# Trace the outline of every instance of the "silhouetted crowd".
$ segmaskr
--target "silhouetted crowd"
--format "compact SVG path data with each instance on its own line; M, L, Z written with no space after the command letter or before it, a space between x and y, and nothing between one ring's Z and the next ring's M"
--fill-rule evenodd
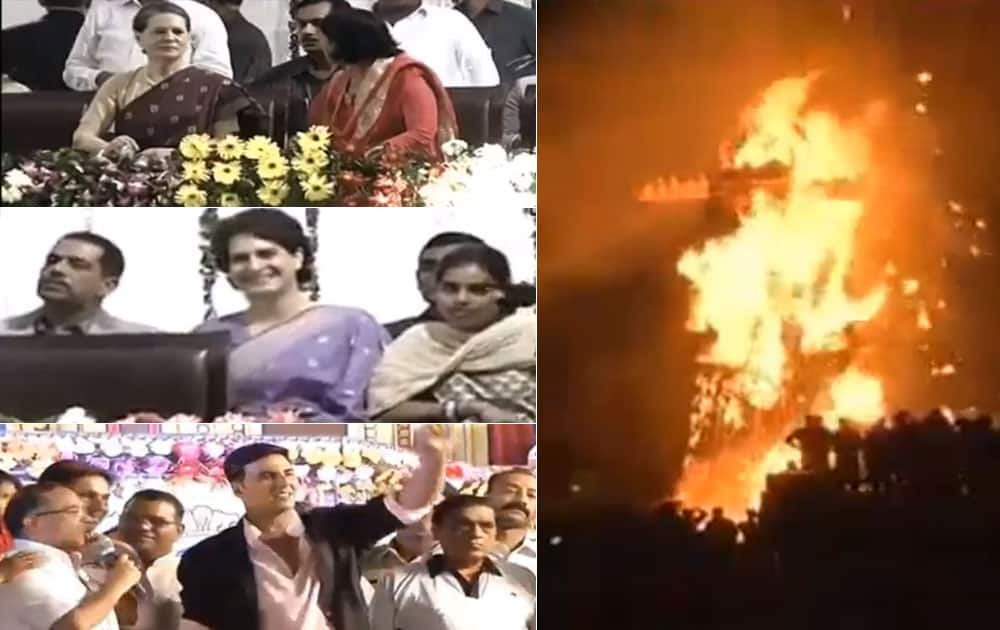
M952 419L939 411L922 418L903 412L863 430L843 421L836 432L826 429L813 417L788 438L802 450L802 465L769 477L759 511L749 510L739 522L718 507L707 511L669 500L653 510L627 512L617 507L563 524L565 541L553 548L550 571L565 570L570 576L581 561L598 565L600 578L592 583L571 578L551 598L565 597L581 622L600 620L594 627L731 629L778 628L995 628L1000 614L1000 430L988 416Z

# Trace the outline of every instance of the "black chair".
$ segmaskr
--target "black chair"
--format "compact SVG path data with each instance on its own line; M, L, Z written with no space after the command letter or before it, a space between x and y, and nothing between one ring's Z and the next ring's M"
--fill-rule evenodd
M75 406L83 407L101 422L119 420L133 412L148 411L167 417L179 413L192 414L209 421L227 412L227 369L229 337L225 332L183 335L166 334L0 337L0 414L28 421L42 421Z
M19 155L26 155L41 149L56 149L72 146L72 136L93 93L62 91L2 94L2 151Z
M500 143L502 134L502 120L505 91L498 87L465 87L445 89L451 98L456 115L459 128L459 137L473 147L489 143Z

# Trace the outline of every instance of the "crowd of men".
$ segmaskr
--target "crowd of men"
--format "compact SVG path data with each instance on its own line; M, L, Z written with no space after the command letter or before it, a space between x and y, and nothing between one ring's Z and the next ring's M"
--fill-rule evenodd
M419 431L415 447L422 462L395 496L379 497L365 504L315 508L296 502L298 481L287 451L276 445L260 443L239 447L225 458L226 477L247 511L239 522L179 554L173 549L185 530L185 507L172 493L143 489L127 499L114 529L99 532L115 481L109 472L75 460L56 461L33 484L23 486L9 474L0 474L3 520L0 554L0 628L21 630L78 628L164 630L283 628L355 630L533 629L537 556L534 528L537 499L534 472L519 468L502 471L489 480L487 496L441 495L447 442L428 428Z
M796 431L791 441L813 449L804 467L771 476L758 510L748 510L744 516L667 501L652 509L615 506L568 513L563 522L547 518L546 525L562 539L546 556L546 569L571 577L545 588L546 605L568 611L567 627L590 623L595 627L662 627L705 630L813 628L817 629L956 628L993 627L1000 598L1000 537L1000 427L987 416L951 419L939 411L920 417L905 412L876 425L858 437L845 431L824 433L813 441L809 434L819 434L815 419L807 422L808 432ZM850 443L848 452L861 455L860 476L842 477L826 456ZM863 459L875 444L875 465L873 478ZM585 577L574 578L585 566L599 568Z

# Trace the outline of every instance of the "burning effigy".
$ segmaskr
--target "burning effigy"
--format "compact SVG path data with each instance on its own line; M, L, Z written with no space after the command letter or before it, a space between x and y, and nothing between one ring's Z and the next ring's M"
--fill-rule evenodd
M707 338L699 359L690 422L689 451L676 495L687 504L722 507L733 513L757 504L768 474L783 471L798 454L784 439L804 414L820 415L831 429L841 417L863 424L874 422L887 412L882 380L867 363L857 328L874 319L885 305L895 284L903 282L887 267L883 277L859 290L850 277L857 254L858 231L867 210L863 190L872 157L868 119L847 120L809 103L810 91L820 73L775 81L743 114L739 139L720 148L720 169L712 178L701 176L692 180L662 179L645 187L638 195L643 202L722 198L737 216L736 228L686 249L677 262L677 270L690 284L693 296L686 328Z

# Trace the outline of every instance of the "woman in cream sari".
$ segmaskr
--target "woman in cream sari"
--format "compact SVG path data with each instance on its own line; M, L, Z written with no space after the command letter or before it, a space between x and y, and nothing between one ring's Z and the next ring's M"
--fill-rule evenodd
M438 269L434 301L436 310L445 320L416 325L408 330L387 348L371 379L368 396L370 417L383 421L413 421L432 420L502 422L533 422L536 418L536 314L530 306L534 304L534 287L511 284L509 265L503 254L485 245L468 245L455 250L442 260Z
M335 74L310 106L310 124L329 126L336 146L347 153L371 157L383 150L402 157L414 156L435 160L442 160L441 145L457 135L457 124L450 98L434 72L399 49L385 24L371 12L344 8L333 12L323 20L321 28L329 58L344 67Z
M238 112L252 104L241 88L226 77L190 64L191 40L191 24L189 14L182 8L169 2L153 2L143 6L133 19L133 31L148 59L147 65L132 71L114 75L101 85L83 116L73 136L73 147L90 153L121 156L143 151L146 156L167 157L186 135L204 133L218 137L239 132Z

